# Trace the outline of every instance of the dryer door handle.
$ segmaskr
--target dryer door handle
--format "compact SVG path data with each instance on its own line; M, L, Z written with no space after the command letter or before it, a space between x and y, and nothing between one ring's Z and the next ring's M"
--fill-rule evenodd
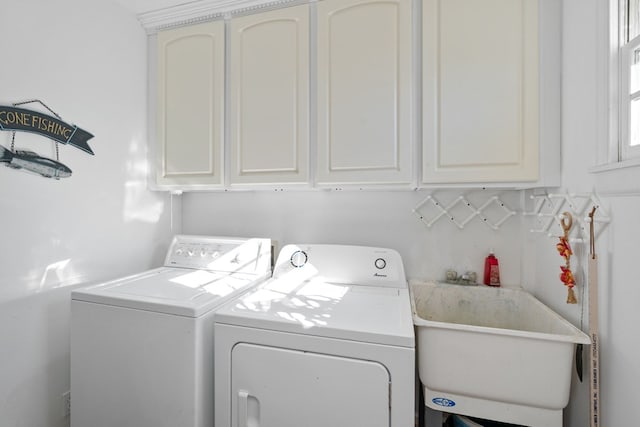
M248 401L249 393L241 389L238 393L238 427L248 427Z
M258 400L255 396L251 396L250 393L244 390L238 390L238 427L259 427L259 404Z

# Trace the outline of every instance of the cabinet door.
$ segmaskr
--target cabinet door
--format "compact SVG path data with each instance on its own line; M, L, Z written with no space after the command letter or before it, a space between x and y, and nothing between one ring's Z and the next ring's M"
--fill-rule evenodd
M230 180L231 184L254 183L304 183L308 182L309 108L309 5L302 5L233 19L230 26L231 60L230 167Z
M411 103L410 99L411 69L411 0L327 0L318 3L318 105L318 141L317 180L318 184L345 183L411 183Z
M356 426L379 427L389 427L389 406L390 377L387 369L377 362L243 343L233 346L231 368L231 427L259 426L264 427L351 427Z
M538 175L538 0L424 0L423 8L423 182L428 183L469 183L535 181Z
M224 23L220 21L185 27L158 33L158 84L157 115L158 159L156 175L158 184L196 185L201 184L222 184L222 150L224 101Z

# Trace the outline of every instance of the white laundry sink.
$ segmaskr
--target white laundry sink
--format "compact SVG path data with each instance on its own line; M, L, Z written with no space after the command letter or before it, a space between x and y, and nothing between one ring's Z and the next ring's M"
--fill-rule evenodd
M425 404L432 409L506 422L535 426L562 426L562 410L568 404L575 348L576 344L590 344L589 337L521 288L499 288L445 284L411 280L410 285L414 323L416 330L419 376L424 389Z

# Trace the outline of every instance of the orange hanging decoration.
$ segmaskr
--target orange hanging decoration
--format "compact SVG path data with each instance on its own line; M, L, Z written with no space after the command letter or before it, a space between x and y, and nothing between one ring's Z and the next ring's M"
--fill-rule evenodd
M561 256L565 259L565 266L560 267L561 270L560 279L568 289L567 303L572 304L578 303L573 288L575 285L575 279L570 267L570 258L573 253L569 243L569 233L571 229L573 220L571 214L568 212L564 212L560 222L565 235L559 237L560 241L556 244L556 248Z

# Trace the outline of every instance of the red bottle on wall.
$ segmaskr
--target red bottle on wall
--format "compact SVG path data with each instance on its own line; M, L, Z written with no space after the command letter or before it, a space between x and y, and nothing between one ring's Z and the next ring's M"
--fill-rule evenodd
M484 274L484 279L483 284L491 286L500 286L499 264L498 260L491 251L490 254L486 257L485 261Z

